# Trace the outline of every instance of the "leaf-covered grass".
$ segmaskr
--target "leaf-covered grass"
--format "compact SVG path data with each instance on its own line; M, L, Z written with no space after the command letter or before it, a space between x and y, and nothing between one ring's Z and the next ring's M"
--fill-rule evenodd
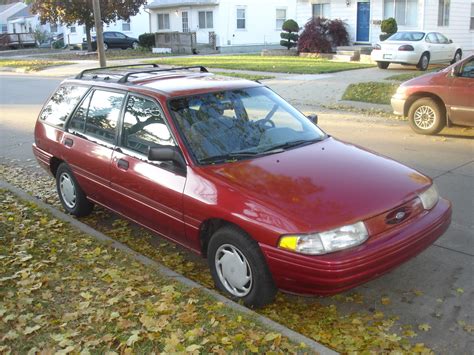
M189 289L168 278L160 276L157 271L135 261L128 255L99 242L55 218L32 203L26 202L4 190L0 191L0 353L82 353L115 351L121 354L162 352L173 353L179 352L206 353L251 352L255 353L278 352L296 352L307 349L292 343L280 334L272 332L255 322L247 316L230 309L197 289Z
M390 76L384 79L385 80L394 81L398 81L402 82L418 77L431 72L441 70L438 68L434 68L427 71L414 71L407 73L399 74Z
M404 324L402 334L397 334L394 325L397 317L385 314L383 308L387 301L386 297L381 298L379 307L374 307L373 303L367 304L361 295L353 294L337 295L325 302L315 298L302 298L279 293L274 303L258 311L270 318L304 335L343 353L358 351L363 352L383 353L398 352L407 353L420 352L431 353L423 344L411 345L411 339L417 336L413 326ZM214 287L206 261L182 249L174 244L159 238L132 223L117 216L105 209L95 208L93 214L81 221L117 240L127 245L136 251L153 259L197 282L207 287ZM52 205L61 208L55 189L54 179L44 174L30 171L20 166L12 166L0 164L0 177ZM339 308L349 304L358 305L359 312L343 313ZM375 312L367 312L366 308L376 308Z
M198 56L174 58L164 58L147 62L162 64L185 66L200 65L211 68L219 68L237 70L243 70L273 72L304 74L313 74L328 73L372 67L374 65L368 64L337 62L316 58L295 57L287 56L270 56L248 55L218 56L213 55L211 56Z
M150 51L139 49L128 49L124 50L118 49L112 49L105 52L107 60L117 60L147 58L159 58L164 57L175 56L172 54L154 54ZM50 58L61 60L97 60L98 56L97 52L75 51L66 51L66 49L63 53L59 53L48 56Z
M351 84L347 87L343 95L342 99L345 100L358 101L370 103L381 104L390 104L390 100L392 96L396 91L399 85L390 83L370 82L359 83Z
M0 67L17 68L22 68L28 71L39 71L50 67L62 65L69 65L75 63L70 62L50 60L26 60L4 59L0 59Z

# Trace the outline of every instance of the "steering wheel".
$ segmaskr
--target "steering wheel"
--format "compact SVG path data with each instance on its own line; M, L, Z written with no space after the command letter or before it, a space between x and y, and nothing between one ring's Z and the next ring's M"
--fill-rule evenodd
M278 110L279 106L278 104L275 104L272 108L270 112L262 119L258 120L255 122L259 127L266 128L266 127L270 128L274 128L275 126L275 124L271 119L277 110Z

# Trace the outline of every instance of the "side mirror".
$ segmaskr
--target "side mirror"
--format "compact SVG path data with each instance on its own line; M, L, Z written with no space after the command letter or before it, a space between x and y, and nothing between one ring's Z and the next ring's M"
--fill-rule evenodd
M449 39L449 43L453 43L452 39Z
M184 159L179 150L176 146L158 146L154 147L150 147L148 154L148 160L153 161L171 161L180 167L185 169L186 164Z
M318 116L315 114L311 114L306 117L312 122L312 123L316 125L318 122Z

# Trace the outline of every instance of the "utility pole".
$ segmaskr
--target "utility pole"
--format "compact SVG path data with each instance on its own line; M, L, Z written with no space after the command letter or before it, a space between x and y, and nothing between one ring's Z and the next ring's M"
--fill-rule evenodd
M99 0L92 0L93 5L94 19L96 30L96 40L98 55L99 57L100 67L105 67L106 65L105 51L104 48L103 29L101 17L100 7Z

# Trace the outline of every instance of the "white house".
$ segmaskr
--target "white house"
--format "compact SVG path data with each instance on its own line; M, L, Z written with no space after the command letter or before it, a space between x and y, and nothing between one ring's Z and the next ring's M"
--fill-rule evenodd
M369 44L378 41L380 33L380 24L383 19L393 17L397 20L400 30L423 29L435 30L444 33L467 51L474 51L474 0L468 0L264 0L154 0L147 5L150 15L150 32L168 32L172 31L185 32L194 31L196 35L198 43L208 43L209 33L214 32L217 38L217 45L222 52L255 50L278 44L280 40L281 24L287 19L295 19L301 27L313 16L323 16L329 18L339 18L346 22L352 42Z
M209 43L209 33L216 33L216 44L221 52L244 51L258 50L279 43L282 23L287 19L296 17L296 0L182 0L156 0L147 5L150 15L150 24L151 32L168 32L172 31L185 32L196 32L196 39L198 43Z
M20 2L15 2L17 3L13 3L2 5L0 5L0 33L8 33L8 18L10 17L21 10L27 7L24 3Z
M323 16L329 18L339 18L347 23L352 42L361 43L373 43L379 41L380 29L380 22L384 19L391 17L396 19L399 30L432 30L441 32L461 46L466 51L474 51L474 1L470 0L297 0L297 22L302 25L313 16Z
M117 31L125 34L130 37L138 38L138 36L144 33L150 32L149 23L149 16L145 9L142 7L140 11L137 15L131 17L129 21L118 20L117 22L106 25L104 23L104 31ZM86 38L85 26L76 24L72 26L63 26L64 36L64 42L71 45L84 43L83 42ZM91 33L94 37L95 34L94 29Z

